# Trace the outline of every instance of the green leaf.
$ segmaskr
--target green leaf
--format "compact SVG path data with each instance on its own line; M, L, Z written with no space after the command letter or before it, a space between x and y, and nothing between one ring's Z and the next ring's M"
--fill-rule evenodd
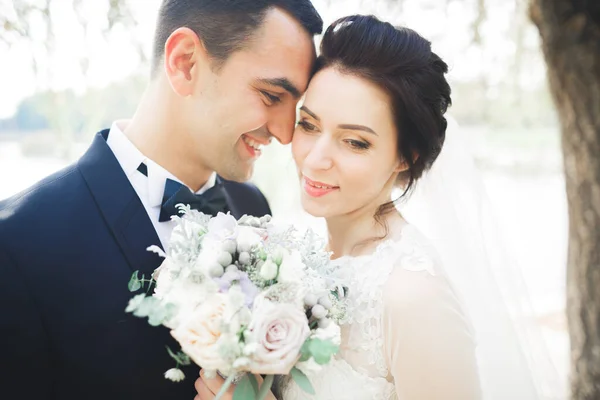
M254 400L258 390L255 391L254 387L249 377L250 374L246 374L237 384L233 396L233 400Z
M253 374L247 374L247 375L249 378L251 385L252 383L253 389L255 394L257 394L259 390L259 386L258 382L256 378Z
M262 400L266 398L272 386L274 378L274 375L266 375L257 395L256 400Z
M190 365L191 361L188 355L182 352L178 352L176 355L167 345L166 347L167 351L170 356L179 364L182 365Z
M136 317L148 317L153 313L157 311L157 307L160 307L159 300L154 297L149 296L144 298L143 302L141 303L133 313Z
M142 293L135 296L129 301L127 306L125 310L125 312L129 313L130 312L134 312L143 302L146 296L144 293Z
M138 277L138 271L135 271L132 275L128 284L128 288L130 292L134 292L140 289L142 285Z
M166 313L164 309L158 309L160 310L155 310L150 313L148 321L151 326L159 326L162 324L165 319L166 315Z
M302 371L295 367L293 367L290 374L296 383L302 390L311 395L315 395L315 391L308 378Z
M311 356L310 349L310 345L311 339L307 339L303 344L300 350L300 352L301 356L299 360L300 362L307 361Z
M332 355L337 353L340 347L327 340L315 339L310 340L307 345L308 351L318 365L323 365L329 362Z

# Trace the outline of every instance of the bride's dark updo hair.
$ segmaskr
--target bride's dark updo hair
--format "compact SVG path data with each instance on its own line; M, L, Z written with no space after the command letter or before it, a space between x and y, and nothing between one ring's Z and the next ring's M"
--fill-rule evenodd
M336 20L327 30L322 39L319 56L315 66L317 72L328 67L333 67L344 73L360 77L376 84L389 95L398 138L397 151L399 158L407 165L408 170L400 174L399 181L405 189L403 196L407 194L424 172L430 168L440 153L444 143L447 124L444 114L451 103L451 89L445 77L449 67L431 49L431 43L411 29L400 27L396 27L373 16L353 15Z

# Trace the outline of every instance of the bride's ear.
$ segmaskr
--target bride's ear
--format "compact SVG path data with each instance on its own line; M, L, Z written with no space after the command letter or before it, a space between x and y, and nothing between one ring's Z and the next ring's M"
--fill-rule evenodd
M399 159L397 162L397 165L393 172L400 173L407 171L410 167L407 162L403 159ZM418 154L414 153L413 156L413 164L418 160L419 156Z

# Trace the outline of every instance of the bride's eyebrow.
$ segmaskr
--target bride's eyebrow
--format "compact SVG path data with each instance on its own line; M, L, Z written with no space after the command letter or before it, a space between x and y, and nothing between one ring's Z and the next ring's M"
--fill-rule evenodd
M354 130L359 130L377 135L375 131L368 127L363 125L351 124L341 124L337 127L341 129ZM320 118L313 112L307 107L303 105L299 109L305 112L315 119L315 120L320 121Z
M320 121L320 118L313 112L305 106L304 105L300 107L300 111L301 110L305 112L315 119L315 120Z
M337 126L341 129L354 130L358 130L374 134L374 135L378 136L377 133L370 128L366 126L362 125L350 124L341 124Z

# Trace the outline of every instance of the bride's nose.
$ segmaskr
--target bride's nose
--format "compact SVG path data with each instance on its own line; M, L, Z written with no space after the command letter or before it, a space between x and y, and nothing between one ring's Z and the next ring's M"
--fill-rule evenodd
M332 168L333 166L334 149L331 142L326 135L322 135L312 143L314 143L310 149L304 161L304 166L312 170L327 170Z

